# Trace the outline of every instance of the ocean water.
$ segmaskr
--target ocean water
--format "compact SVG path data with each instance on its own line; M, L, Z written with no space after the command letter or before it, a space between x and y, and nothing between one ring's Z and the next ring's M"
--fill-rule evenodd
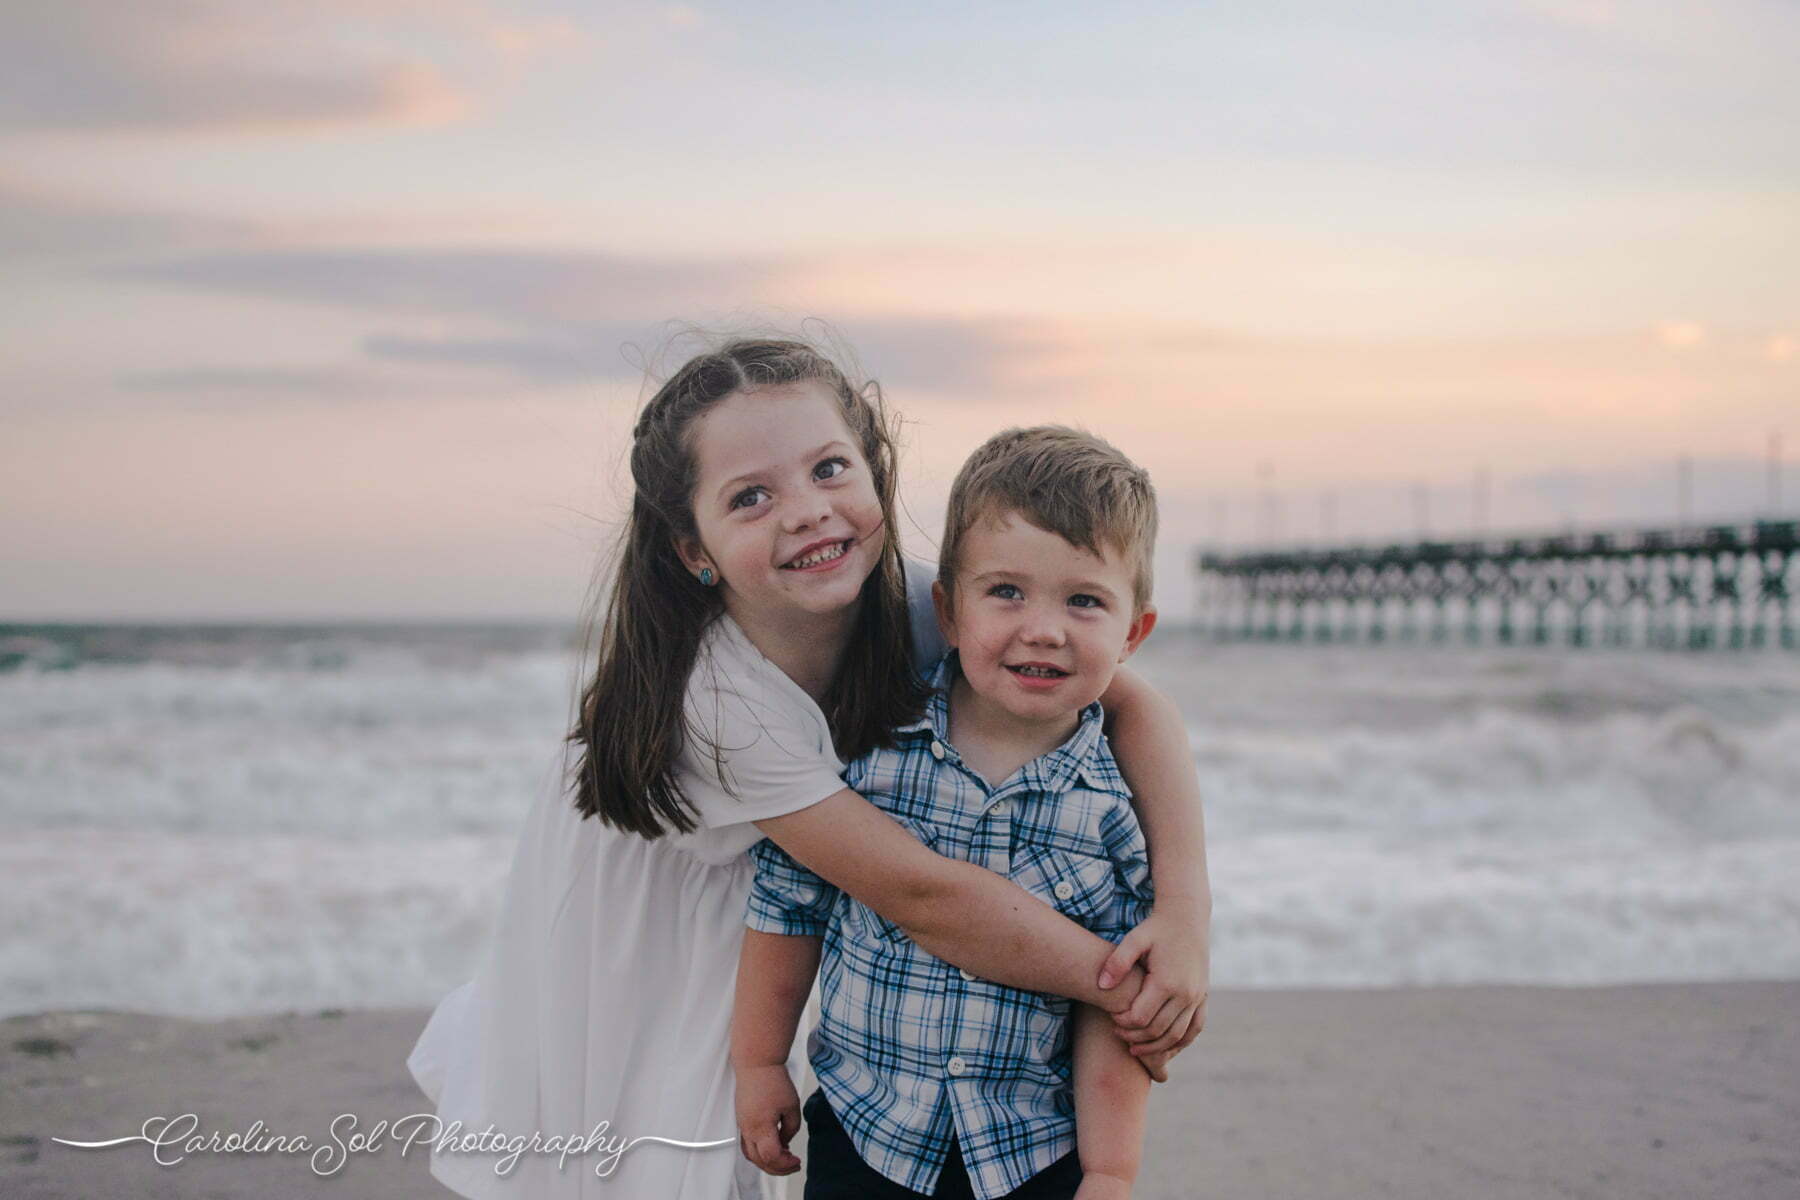
M1571 985L1637 981L1800 977L1800 655L1221 644L1163 629L1134 662L1182 705L1203 783L1215 900L1213 978L1220 987L1321 987L1506 982ZM317 1008L429 1005L471 973L490 928L525 808L553 780L579 667L572 636L544 626L32 628L0 626L0 1015L84 1006L206 1016Z

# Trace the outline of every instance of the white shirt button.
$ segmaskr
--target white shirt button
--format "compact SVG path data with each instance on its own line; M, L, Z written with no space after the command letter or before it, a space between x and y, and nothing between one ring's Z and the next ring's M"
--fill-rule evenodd
M1069 900L1074 894L1074 889L1072 884L1065 880L1056 883L1053 890L1056 897L1061 900Z
M946 751L944 745L939 741L934 739L930 745L930 751L934 758L941 761L945 758Z
M963 1074L967 1068L967 1064L965 1060L959 1056L952 1056L946 1064L948 1073L953 1076L959 1076Z
M972 981L978 977L966 969L959 968L959 973L962 978L967 981Z

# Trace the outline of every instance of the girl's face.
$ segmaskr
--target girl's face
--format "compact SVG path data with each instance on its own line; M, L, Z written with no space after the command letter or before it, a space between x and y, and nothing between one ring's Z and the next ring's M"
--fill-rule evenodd
M858 442L842 418L837 397L824 382L804 381L735 393L716 404L695 422L691 435L698 480L692 501L698 537L680 539L677 548L684 564L696 577L704 566L713 569L728 613L768 621L801 615L838 614L853 604L879 559L887 533L873 479Z

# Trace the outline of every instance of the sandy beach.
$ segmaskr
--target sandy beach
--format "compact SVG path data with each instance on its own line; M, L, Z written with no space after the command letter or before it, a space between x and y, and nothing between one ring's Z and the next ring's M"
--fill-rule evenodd
M1208 1030L1153 1097L1141 1198L1464 1197L1790 1198L1800 1194L1800 981L1564 988L1502 986L1341 991L1220 991L1211 1002ZM196 1114L199 1133L248 1133L259 1119L264 1133L326 1145L353 1113L361 1130L426 1108L402 1063L425 1015L421 1010L325 1012L204 1022L119 1013L53 1013L7 1019L0 1051L0 1193L13 1200L255 1196L270 1200L334 1193L372 1199L443 1196L417 1150L403 1157L392 1140L381 1150L354 1154L331 1176L316 1175L307 1154L202 1153L160 1168L144 1143L80 1150L50 1140L102 1141L136 1134L147 1117Z

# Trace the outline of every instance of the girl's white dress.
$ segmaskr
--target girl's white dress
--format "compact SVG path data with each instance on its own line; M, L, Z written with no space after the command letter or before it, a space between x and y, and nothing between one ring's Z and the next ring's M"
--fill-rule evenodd
M531 811L514 860L494 940L475 978L441 1001L407 1061L446 1129L456 1121L465 1135L585 1139L604 1123L602 1142L558 1165L558 1154L525 1150L503 1174L505 1152L433 1152L430 1171L462 1196L647 1200L731 1200L762 1195L761 1174L738 1151L728 1047L730 1015L752 869L745 851L762 836L751 822L807 808L844 787L826 719L814 700L755 648L733 620L722 616L708 629L686 694L691 727L712 730L726 761L727 792L705 746L688 745L681 764L681 787L697 809L701 826L693 833L649 840L579 817L560 786L546 786ZM671 1143L723 1143L700 1149Z

